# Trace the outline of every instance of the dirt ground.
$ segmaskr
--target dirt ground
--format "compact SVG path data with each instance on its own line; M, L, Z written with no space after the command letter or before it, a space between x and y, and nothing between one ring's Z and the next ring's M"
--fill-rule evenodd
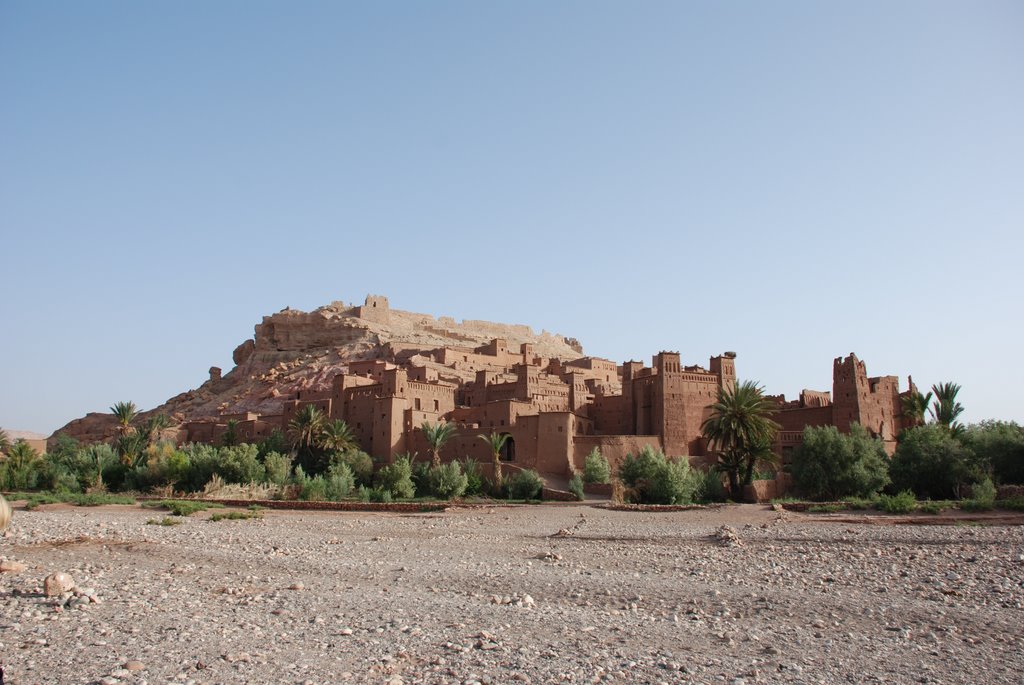
M162 527L163 513L130 505L89 508L48 505L31 512L16 510L11 530L0 541L0 558L26 567L0 575L0 655L6 684L55 683L505 683L509 682L748 683L1021 683L1024 679L1021 628L1024 623L1024 528L1000 514L958 523L946 518L795 514L753 504L667 513L611 511L584 505L489 507L422 514L266 511L261 519L210 521L210 511ZM55 597L43 596L43 579L56 571L71 575L77 591Z

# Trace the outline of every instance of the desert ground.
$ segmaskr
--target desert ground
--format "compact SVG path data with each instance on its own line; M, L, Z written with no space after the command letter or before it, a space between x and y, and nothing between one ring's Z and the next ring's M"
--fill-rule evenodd
M146 523L164 515L135 506L84 508L53 505L15 513L11 529L0 540L0 556L14 572L0 573L0 652L6 685L46 683L313 683L846 683L1021 683L1024 678L1024 527L1011 525L910 525L857 516L796 514L753 505L665 513L613 511L579 504L470 508L418 514L266 511L261 519L209 521L210 510L168 527ZM72 576L73 592L45 597L44 578L57 571Z

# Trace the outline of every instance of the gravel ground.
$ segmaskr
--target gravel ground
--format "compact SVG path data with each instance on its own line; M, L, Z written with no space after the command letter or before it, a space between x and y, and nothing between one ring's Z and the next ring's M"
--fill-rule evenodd
M673 513L617 512L588 507L553 505L467 509L428 514L266 512L261 520L208 521L209 511L168 527L146 524L162 514L135 507L74 508L59 506L16 512L11 530L0 541L0 558L25 564L24 571L0 573L0 652L6 685L45 683L478 683L616 682L639 683L1021 683L1024 679L1021 628L1024 622L1024 527L868 525L781 513L755 505ZM43 579L57 571L73 577L77 592L46 598Z

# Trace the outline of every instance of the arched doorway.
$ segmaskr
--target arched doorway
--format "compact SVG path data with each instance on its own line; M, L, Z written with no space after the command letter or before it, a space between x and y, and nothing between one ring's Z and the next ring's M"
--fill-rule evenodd
M514 439L511 434L505 433L506 439L501 451L501 461L511 462L515 460L515 444Z

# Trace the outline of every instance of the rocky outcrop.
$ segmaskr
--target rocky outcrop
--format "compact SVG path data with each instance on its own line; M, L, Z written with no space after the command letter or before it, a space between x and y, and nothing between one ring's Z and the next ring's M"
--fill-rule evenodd
M567 360L582 357L582 348L576 340L547 332L535 333L530 327L479 321L456 321L451 318L389 309L386 297L368 297L365 304L356 308L337 301L308 313L288 308L265 317L255 326L254 337L239 344L233 352L234 369L222 374L210 368L210 379L198 388L184 392L142 415L142 419L153 413L165 413L177 423L230 413L254 412L267 415L280 413L284 401L303 391L328 389L333 376L346 371L349 361L376 359L434 367L442 374L452 375L453 370L433 362L432 352L443 347L476 347L496 338L504 338L512 350L524 343L532 344L537 356ZM116 433L116 422L111 414L91 413L57 430L49 441L62 432L87 443L110 439Z

